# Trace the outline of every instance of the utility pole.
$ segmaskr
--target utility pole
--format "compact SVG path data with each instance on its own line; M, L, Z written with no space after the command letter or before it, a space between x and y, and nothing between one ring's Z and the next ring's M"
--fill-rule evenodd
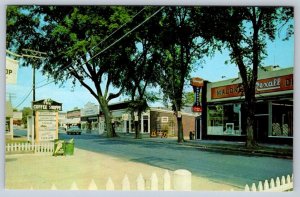
M34 136L36 136L35 123L35 111L33 107L34 107L33 105L35 101L35 68L36 70L35 65L36 64L32 64L33 73L32 88L33 92L32 107L33 115L32 113L33 123L32 138L32 142L34 142ZM21 49L27 54L22 54L23 57L32 58L40 59L45 58L42 56L46 55L46 53L29 49Z

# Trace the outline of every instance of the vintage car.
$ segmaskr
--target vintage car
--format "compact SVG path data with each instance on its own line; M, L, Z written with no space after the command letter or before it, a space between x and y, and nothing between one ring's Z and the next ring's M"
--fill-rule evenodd
M81 129L77 126L71 126L71 127L67 129L66 133L69 135L81 135Z

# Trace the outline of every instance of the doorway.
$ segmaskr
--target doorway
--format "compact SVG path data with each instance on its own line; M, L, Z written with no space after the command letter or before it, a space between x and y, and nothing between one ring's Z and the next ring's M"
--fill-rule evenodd
M254 135L255 139L259 142L265 142L268 136L269 124L268 125L269 119L269 115L267 114L259 114L255 115L255 117L256 120L255 123L255 130Z
M202 138L201 133L202 135L202 127L201 120L201 116L199 116L195 118L195 131L196 135L195 139L197 139L201 140Z

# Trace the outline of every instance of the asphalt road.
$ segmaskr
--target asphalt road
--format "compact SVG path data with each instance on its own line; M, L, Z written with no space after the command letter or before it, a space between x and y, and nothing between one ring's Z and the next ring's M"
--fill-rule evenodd
M132 161L139 162L158 167L165 168L171 170L182 169L186 169L190 171L195 175L205 177L217 182L220 182L230 184L243 188L246 184L250 185L259 181L269 180L277 177L285 176L293 172L293 161L290 159L285 159L257 156L249 156L226 153L210 152L192 147L181 146L174 144L165 144L139 140L134 140L130 141L126 140L122 140L122 138L112 139L101 138L100 136L83 134L70 136L60 133L59 136L60 139L67 139L74 138L75 143L75 147L95 152L102 153Z

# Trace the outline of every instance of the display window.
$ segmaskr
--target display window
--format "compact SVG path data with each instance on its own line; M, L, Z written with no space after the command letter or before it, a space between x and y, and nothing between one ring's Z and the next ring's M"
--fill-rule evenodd
M241 104L237 103L237 104L214 105L212 105L208 106L208 120L207 118L208 124L207 122L208 127L207 134L210 135L233 135L238 136L242 135L241 122Z
M272 127L271 136L274 137L293 137L293 101L287 101L289 100L285 101L277 101L272 102Z

